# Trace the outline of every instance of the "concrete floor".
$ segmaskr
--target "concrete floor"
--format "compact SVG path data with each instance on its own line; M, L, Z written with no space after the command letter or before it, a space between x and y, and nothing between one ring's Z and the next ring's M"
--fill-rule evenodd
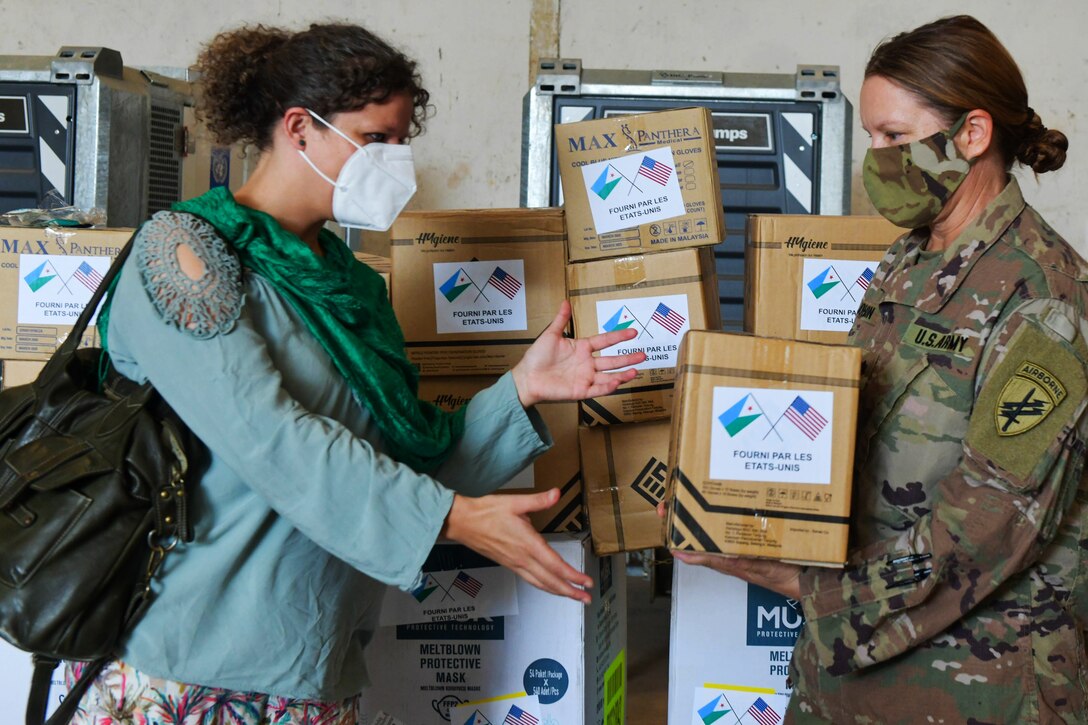
M626 708L626 725L665 725L667 720L668 662L671 599L667 594L654 596L650 578L639 571L628 569L628 696Z

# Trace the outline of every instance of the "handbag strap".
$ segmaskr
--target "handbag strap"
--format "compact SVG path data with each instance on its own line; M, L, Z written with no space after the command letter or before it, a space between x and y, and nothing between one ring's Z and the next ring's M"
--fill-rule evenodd
M58 349L58 353L63 353L54 357L73 354L83 336L90 321L99 307L104 296L112 286L123 265L130 253L136 236L139 232L138 227L122 248L76 320L68 336Z
M61 660L34 654L32 658L34 667L25 720L26 725L67 725L73 717L84 695L109 661L109 658L101 658L88 663L79 677L51 717L46 720L52 676Z

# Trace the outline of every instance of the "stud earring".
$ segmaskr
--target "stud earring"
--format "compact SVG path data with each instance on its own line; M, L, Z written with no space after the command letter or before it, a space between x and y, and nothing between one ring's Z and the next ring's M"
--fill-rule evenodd
M306 144L306 143L305 139L300 139L298 143L299 147L301 148L305 148Z

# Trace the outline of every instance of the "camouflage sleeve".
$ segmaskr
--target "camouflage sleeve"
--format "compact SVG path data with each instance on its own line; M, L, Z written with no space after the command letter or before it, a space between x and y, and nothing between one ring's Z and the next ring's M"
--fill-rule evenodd
M853 553L845 570L807 568L801 576L802 606L823 667L836 676L893 658L942 632L1037 559L1054 534L1075 493L1084 464L1086 424L1086 321L1067 304L1054 300L1032 300L1010 314L988 341L975 384L976 395L959 465L941 481L932 509L899 535Z

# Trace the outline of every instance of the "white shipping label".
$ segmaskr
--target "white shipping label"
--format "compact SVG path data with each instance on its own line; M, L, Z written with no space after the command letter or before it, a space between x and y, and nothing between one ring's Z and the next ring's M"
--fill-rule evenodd
M515 576L511 570L500 566L490 566L429 572L424 572L422 584L410 593L393 587L387 588L381 612L380 626L475 619L514 615L518 614L518 605Z
M546 714L537 697L531 696L524 692L495 697L480 701L471 701L454 706L450 710L450 725L538 725Z
M433 268L437 333L474 333L496 331L523 331L527 329L524 261L519 259L479 262L452 262L434 263Z
M847 332L851 329L857 309L872 279L878 262L824 259L805 259L802 276L800 326L801 330Z
M581 168L596 232L600 234L684 215L685 209L671 147L664 147L587 165Z
M829 484L831 472L834 395L832 391L789 390L731 387L714 387L712 420L704 422L711 425L709 479L810 484Z
M647 360L631 367L638 369L675 368L680 340L690 327L690 318L687 294L608 300L597 300L596 305L598 332L607 332L634 328L638 333L636 338L602 350L602 355L616 355L642 351L646 353Z
M19 270L17 322L21 324L44 325L73 325L78 317L110 267L111 258L102 256L77 256L21 254L19 258ZM94 324L97 314L89 324Z
M702 687L695 688L693 700L691 725L709 725L720 721L719 725L731 723L749 723L763 725L776 725L783 721L789 698L787 694L777 692L769 688L746 687L737 685L707 683Z

